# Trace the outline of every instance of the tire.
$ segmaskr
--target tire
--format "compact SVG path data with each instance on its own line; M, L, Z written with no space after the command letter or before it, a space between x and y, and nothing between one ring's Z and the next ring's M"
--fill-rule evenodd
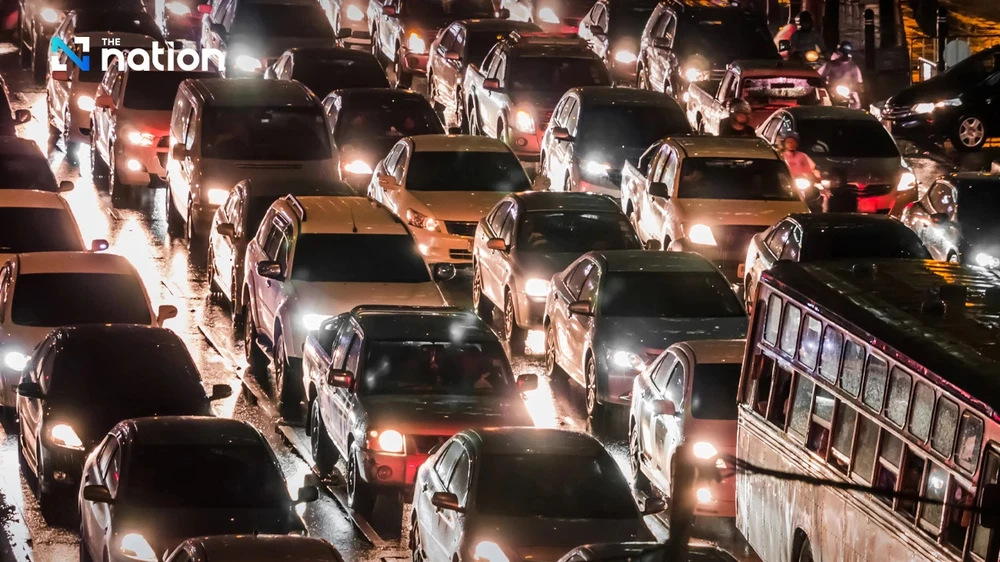
M527 332L525 329L518 326L516 322L515 309L512 296L509 289L505 292L504 307L504 337L509 346L511 355L514 356L524 355Z
M37 85L44 85L48 69L48 63L46 49L41 49L36 37L36 39L33 43L31 58L31 65L32 77Z
M804 537L802 543L795 554L794 562L814 562L814 559L811 548L811 544L808 537Z
M493 312L493 305L486 296L482 293L482 273L478 264L474 264L473 269L473 283L472 292L473 306L477 314L484 322L488 323L492 322Z
M256 342L257 329L252 314L249 309L249 302L244 307L245 326L244 333L245 357L248 364L247 372L252 375L256 376L259 381L266 374L268 360Z
M81 526L80 535L81 539L79 542L79 558L80 562L93 562L92 556L91 556L88 548L82 538L84 535L82 527Z
M545 334L545 373L552 381L563 381L568 378L565 370L560 367L557 361L556 338L554 330L550 324L546 329Z
M109 149L110 162L108 168L109 181L107 182L109 194L111 198L113 208L126 208L131 200L133 192L133 188L121 182L117 169L117 159L114 152L113 144Z
M100 191L106 191L109 189L108 174L108 167L99 154L96 148L96 143L93 131L95 130L92 124L91 143L90 152L92 180L96 188Z
M320 414L320 408L318 400L314 400L310 409L310 414L312 431L310 432L311 450L318 471L321 476L327 476L331 474L338 460L339 455L336 449L332 444L327 433Z
M282 335L280 331L275 339L274 356L274 376L273 397L277 408L282 417L290 421L298 421L302 417L301 406L301 373L291 366L287 358Z
M456 118L458 121L457 127L460 129L462 134L470 135L469 122L465 108L464 97L464 93L459 90L456 93Z
M416 521L416 514L414 513L412 517L413 523L412 521L410 536L410 541L411 558L412 562L425 562L426 558L423 549L423 541L420 536L420 532L418 524Z
M217 281L217 275L215 263L214 249L209 244L206 261L207 267L207 272L209 280L209 300L212 302L217 303L221 302L223 293Z
M605 407L600 401L597 382L596 364L593 357L589 356L586 363L585 370L585 409L588 416L597 421L604 413Z
M348 464L347 486L348 506L355 512L363 516L368 520L371 516L375 502L375 495L369 484L361 478L357 461L359 451L357 445L352 443L350 449Z
M401 48L397 50L394 62L395 88L400 89L409 89L412 85L413 75L404 71L403 68L403 58L404 56Z
M245 322L244 309L238 299L238 288L236 284L237 275L234 269L232 276L232 281L230 305L231 317L234 331L243 330Z
M184 226L182 217L173 202L172 191L169 186L169 181L166 194L166 213L168 232L173 236L179 236L183 231Z
M641 469L641 450L638 433L635 427L635 421L634 419L629 422L629 460L630 468L633 478L633 489L648 495L652 490L650 482Z
M980 150L985 143L988 137L988 132L982 118L976 115L964 115L959 119L951 136L952 143L957 150L963 152L971 152Z

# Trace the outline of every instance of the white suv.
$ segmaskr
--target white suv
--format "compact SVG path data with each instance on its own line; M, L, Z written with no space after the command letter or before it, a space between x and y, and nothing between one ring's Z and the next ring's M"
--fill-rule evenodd
M78 225L68 204L59 194L35 190L8 189L0 191L0 266L14 254L30 252L65 251L82 251L86 249ZM90 249L97 252L108 248L108 241L99 239L91 242Z
M272 204L246 251L244 295L245 351L250 373L260 377L266 375L268 361L274 363L273 395L283 416L294 419L302 415L302 352L307 333L317 329L324 320L364 304L430 306L441 306L447 303L435 281L454 277L454 267L446 264L429 269L408 229L381 205L363 197L288 196Z

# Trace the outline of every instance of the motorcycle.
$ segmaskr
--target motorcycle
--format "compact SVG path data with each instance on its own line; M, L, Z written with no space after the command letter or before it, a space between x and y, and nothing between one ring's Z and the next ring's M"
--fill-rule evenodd
M841 84L830 85L829 88L834 106L845 107L852 109L861 109L861 103L859 93L847 85Z

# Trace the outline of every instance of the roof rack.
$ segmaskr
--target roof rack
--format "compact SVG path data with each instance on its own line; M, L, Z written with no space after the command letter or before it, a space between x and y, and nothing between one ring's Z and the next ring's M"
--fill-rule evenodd
M284 199L293 209L297 214L300 221L304 221L306 218L306 213L304 209L301 204L295 196L291 194L287 194Z

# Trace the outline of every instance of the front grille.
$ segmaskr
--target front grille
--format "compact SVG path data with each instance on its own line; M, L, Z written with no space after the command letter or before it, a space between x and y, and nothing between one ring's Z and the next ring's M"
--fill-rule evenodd
M467 250L449 249L449 256L451 259L462 260L472 260L472 252Z
M169 145L170 136L164 136L162 137L161 137L157 144L158 149L159 148L167 148Z
M607 173L608 178L611 183L617 186L621 186L622 176L622 169L609 169Z
M413 435L408 436L407 451L411 453L428 454L436 447L448 439L448 436L424 435Z
M745 225L724 225L711 227L719 249L719 253L715 263L730 280L734 282L742 281L735 276L739 265L745 262L747 251L754 235L766 230L767 226Z
M891 192L893 188L891 184L862 184L850 183L846 185L850 191L857 196L862 197L869 197L885 195Z
M474 236L478 223L474 222L456 221L444 221L448 233L457 235L470 237Z
M912 108L908 106L899 107L887 105L882 108L882 118L892 120L909 117L913 115Z

